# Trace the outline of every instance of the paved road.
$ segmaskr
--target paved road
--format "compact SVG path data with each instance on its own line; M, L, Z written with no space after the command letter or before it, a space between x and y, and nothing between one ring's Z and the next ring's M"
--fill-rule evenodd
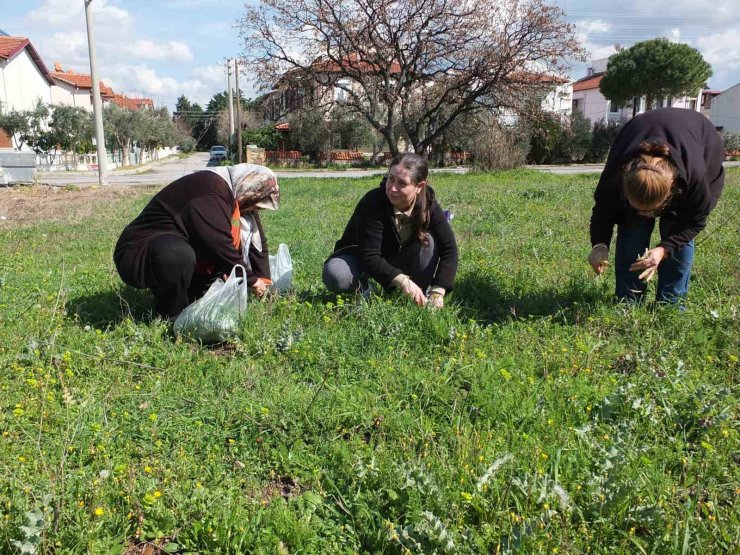
M121 185L164 185L178 178L209 166L208 153L195 153L185 159L176 158L153 164L142 172L136 173L131 171L121 172L111 172L108 180L110 184ZM58 172L44 173L38 172L37 183L59 186L75 185L84 186L98 184L96 172ZM320 178L347 178L365 177L385 174L385 169L371 169L367 170L353 169L341 171L276 171L278 177L282 179L303 177ZM525 166L528 168L556 174L591 173L600 173L604 166L599 164L588 165L554 166ZM469 168L445 168L430 170L433 172L466 173ZM739 166L740 162L725 162L726 167Z
M186 158L174 158L153 164L144 170L138 173L127 171L118 172L114 171L110 172L108 180L109 184L118 185L163 185L190 173L206 168L208 164L209 155L205 153L196 153ZM35 182L57 186L76 185L82 186L98 184L97 172L51 172L47 173L37 172Z
M131 171L121 172L110 172L108 182L115 185L163 185L190 173L210 167L208 153L195 153L188 157L183 159L176 158L153 164L142 172L135 173ZM56 172L44 173L38 172L36 176L37 183L58 186L76 185L81 186L93 185L98 183L98 178L96 172ZM384 174L387 170L381 169L364 170L354 169L337 171L276 171L280 179L305 177L318 178L348 178L365 177ZM444 171L456 173L466 173L468 168L449 168L435 171Z

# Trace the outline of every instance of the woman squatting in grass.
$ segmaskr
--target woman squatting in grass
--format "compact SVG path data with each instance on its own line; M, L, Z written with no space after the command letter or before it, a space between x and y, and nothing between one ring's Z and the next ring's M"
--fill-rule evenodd
M595 199L590 225L591 250L589 262L597 274L602 274L608 264L609 247L615 223L618 227L615 254L616 294L618 299L639 300L643 297L648 281L658 273L657 300L661 302L677 302L687 294L694 254L694 238L705 227L708 215L716 205L724 184L723 158L724 150L721 138L709 120L696 111L676 108L667 108L649 111L630 120L619 133L612 147L594 195ZM648 249L656 218L660 218L660 242L653 249Z
M174 318L188 305L203 295L211 284L239 264L247 268L247 282L253 294L260 298L271 283L267 244L258 214L259 209L276 210L279 205L279 190L275 174L267 168L249 164L240 164L230 167L220 167L193 173L176 180L157 193L138 216L122 232L114 252L114 262L123 281L133 287L152 290L157 314L167 318Z
M438 308L443 306L445 294L452 289L458 263L458 250L453 232L442 210L435 199L434 191L427 184L428 166L424 157L411 153L404 153L395 157L392 161L387 175L378 187L365 194L356 207L341 238L337 241L334 251L323 266L323 282L329 290L335 293L368 291L368 279L372 278L387 290L399 289L421 307L426 303Z

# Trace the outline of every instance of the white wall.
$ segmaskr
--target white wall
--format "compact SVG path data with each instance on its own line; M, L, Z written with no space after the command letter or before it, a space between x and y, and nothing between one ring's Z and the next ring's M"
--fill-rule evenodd
M611 111L611 103L601 93L599 89L589 89L591 90L578 91L573 93L573 100L579 100L578 110L588 119L593 123L600 120L620 122L618 121L626 121L632 118L633 110L632 106L619 107L615 113ZM695 97L690 96L671 99L671 107L700 110L700 91ZM642 97L636 114L640 114L646 112L646 98Z
M722 127L722 131L740 131L740 82L734 86L724 91L719 95L712 99L710 117L710 121L717 127Z
M543 110L560 114L570 115L572 108L573 90L572 83L558 86L546 96L541 105Z
M5 60L0 61L0 100L3 110L27 110L33 108L39 99L46 104L51 103L51 86L32 59L27 50L23 50L9 61Z
M588 89L590 90L573 91L573 101L578 101L578 110L588 119L593 123L601 120L605 120L609 118L609 103L603 96L598 89Z
M58 105L74 106L81 107L92 112L92 106L90 90L86 89L79 89L69 84L54 78L55 85L51 87L51 95L52 103Z

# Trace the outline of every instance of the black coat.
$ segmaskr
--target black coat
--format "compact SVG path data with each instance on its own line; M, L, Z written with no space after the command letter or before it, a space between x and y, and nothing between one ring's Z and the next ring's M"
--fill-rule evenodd
M364 272L377 281L386 289L390 288L393 279L403 272L386 261L390 255L399 253L402 247L400 237L394 222L394 209L386 194L384 184L380 186L366 193L357 205L349 221L341 238L336 242L334 255L343 254L353 254L359 258ZM441 208L434 198L434 192L428 186L425 192L431 203L431 217L428 231L434 238L440 258L436 274L430 285L442 287L447 291L452 290L458 263L458 252L454 234Z
M197 260L213 267L215 272L229 274L236 264L245 264L240 251L233 245L231 233L231 220L235 205L233 195L227 183L214 172L200 171L175 180L156 194L133 221L124 229L116 245L113 258L120 275L124 282L134 287L145 288L146 255L149 242L158 235L174 235L185 239L195 251ZM262 240L262 252L258 251L250 244L249 258L253 269L247 272L247 283L251 285L260 277L270 277L267 243L258 214L254 213Z
M675 192L668 205L661 213L661 246L671 255L679 248L690 242L705 226L708 215L716 205L724 185L724 149L721 137L708 119L696 111L676 108L666 108L653 110L637 116L628 122L620 132L612 146L594 195L595 201L590 224L591 245L599 243L609 245L615 224L628 223L638 213L626 200L623 189L623 167L639 153L639 143L644 140L664 144L669 147L672 161L678 170L678 174Z

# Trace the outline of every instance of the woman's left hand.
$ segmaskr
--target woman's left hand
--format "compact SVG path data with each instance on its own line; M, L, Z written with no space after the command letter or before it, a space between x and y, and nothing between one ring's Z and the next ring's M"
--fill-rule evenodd
M642 257L634 262L629 269L632 272L636 272L641 271L638 279L648 282L653 278L658 269L659 264L667 257L667 251L662 247L657 247L650 250Z
M257 278L257 281L253 285L249 286L256 297L261 298L265 293L269 284L261 278Z

